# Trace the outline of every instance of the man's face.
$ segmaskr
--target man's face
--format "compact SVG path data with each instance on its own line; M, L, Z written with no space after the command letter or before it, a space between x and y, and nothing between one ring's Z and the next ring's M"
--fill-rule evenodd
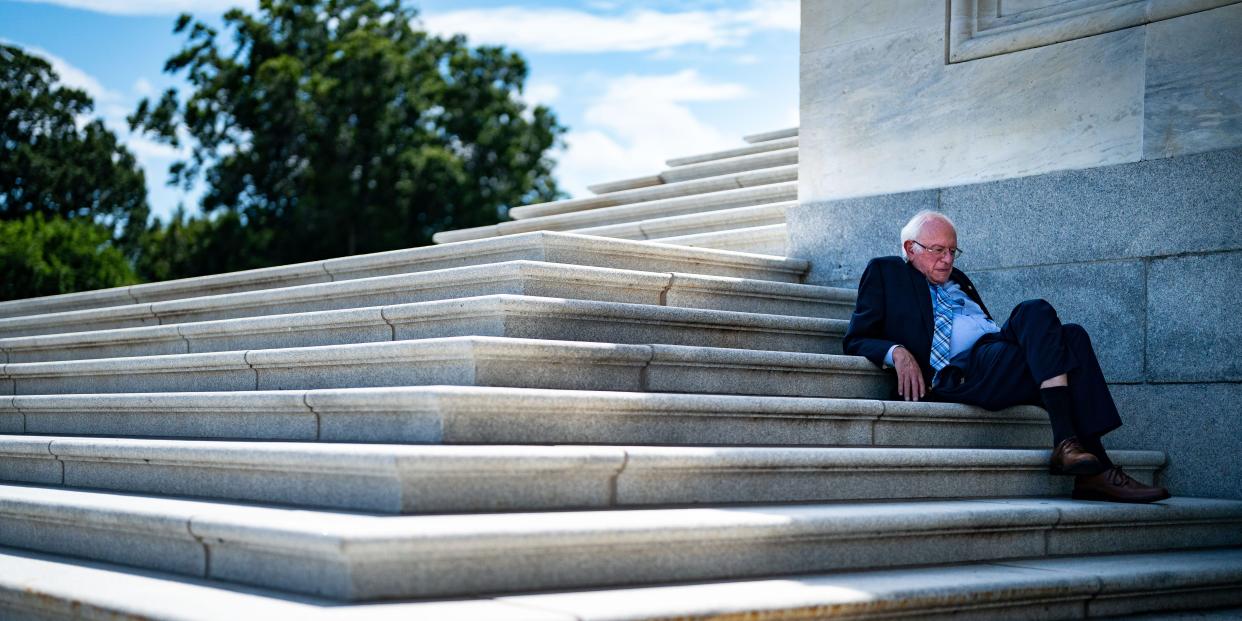
M914 239L905 242L904 247L911 264L931 282L938 285L947 282L951 274L953 266L953 258L951 252L944 252L939 255L927 249L957 249L957 240L955 230L942 220L932 219L924 224L920 233ZM923 246L913 243L916 241Z

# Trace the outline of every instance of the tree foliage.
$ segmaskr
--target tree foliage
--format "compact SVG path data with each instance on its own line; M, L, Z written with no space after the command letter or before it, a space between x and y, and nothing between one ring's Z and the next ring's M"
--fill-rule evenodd
M187 34L185 47L166 62L166 71L184 74L193 91L184 99L171 88L157 101L142 100L130 124L173 146L188 141L192 155L171 168L174 182L188 185L201 176L208 185L202 207L206 213L227 213L231 219L214 226L251 228L246 249L215 258L224 270L423 245L435 231L496 223L509 206L552 199L558 195L547 154L564 130L545 106L527 107L518 97L528 73L522 58L499 47L469 47L462 37L440 38L415 28L416 13L396 0L261 0L256 15L233 9L223 19L234 43L225 50L216 30L183 14L174 31Z
M111 244L111 230L86 218L65 219L59 216L46 217L35 212L20 219L0 221L0 295L0 299L4 300L120 286L138 282L133 270L124 254Z
M82 218L99 222L116 233L121 244L132 247L144 230L149 212L144 175L132 154L120 144L116 136L98 120L86 120L94 105L87 93L58 84L58 76L47 61L10 45L0 45L0 220L16 220L35 213L72 219Z
M135 268L145 280L155 281L214 274L231 271L269 266L253 249L267 247L274 232L269 229L244 225L234 211L223 212L214 217L189 217L179 208L166 223L155 221L143 237L141 250L136 259Z

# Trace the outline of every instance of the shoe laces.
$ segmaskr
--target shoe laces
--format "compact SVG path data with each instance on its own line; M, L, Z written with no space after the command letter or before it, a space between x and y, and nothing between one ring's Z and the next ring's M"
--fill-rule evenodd
M1136 481L1122 470L1123 469L1119 466L1114 465L1106 471L1109 482L1113 485L1125 487L1133 485Z

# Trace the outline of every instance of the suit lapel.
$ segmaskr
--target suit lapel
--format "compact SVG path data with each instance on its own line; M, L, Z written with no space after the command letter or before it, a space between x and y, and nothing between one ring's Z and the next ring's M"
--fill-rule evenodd
M981 297L968 277L955 267L951 275L951 279L958 283L964 293L977 304L986 316L990 319L992 318L987 308L983 303Z
M907 263L907 267L915 303L921 318L921 324L924 330L927 343L931 343L933 332L933 324L932 301L926 277L911 265Z

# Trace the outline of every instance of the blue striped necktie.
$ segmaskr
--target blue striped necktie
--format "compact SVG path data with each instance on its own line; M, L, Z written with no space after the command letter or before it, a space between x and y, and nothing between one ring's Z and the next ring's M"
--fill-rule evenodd
M931 366L937 371L948 365L953 313L948 296L941 285L931 285L934 320L934 329L930 359Z

